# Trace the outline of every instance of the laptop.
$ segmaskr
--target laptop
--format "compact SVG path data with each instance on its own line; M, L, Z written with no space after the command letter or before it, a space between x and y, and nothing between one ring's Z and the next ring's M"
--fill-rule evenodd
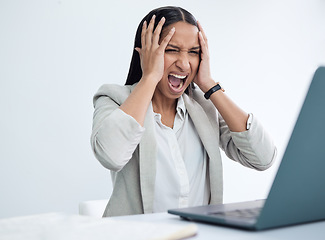
M202 206L168 210L168 213L178 215L183 218L189 220L198 221L255 231L292 225L316 221L325 220L325 67L320 67L316 70L288 143L281 162L271 188L266 200L260 200L236 203Z

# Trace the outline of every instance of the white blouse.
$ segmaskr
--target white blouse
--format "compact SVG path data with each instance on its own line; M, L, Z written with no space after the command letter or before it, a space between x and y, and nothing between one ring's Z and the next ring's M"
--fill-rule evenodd
M157 143L157 150L156 175L153 212L162 212L174 208L179 208L193 206L204 205L208 204L210 195L209 180L207 173L207 154L200 139L192 121L187 111L182 97L179 97L177 105L177 111L174 122L173 128L165 126L161 121L161 115L154 112L155 126L155 132Z

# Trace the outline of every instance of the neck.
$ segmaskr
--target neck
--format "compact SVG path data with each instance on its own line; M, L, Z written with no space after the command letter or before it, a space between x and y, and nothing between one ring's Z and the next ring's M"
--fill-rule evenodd
M154 112L159 113L168 113L172 112L174 113L176 111L177 99L167 99L165 98L163 99L154 95L152 99L152 104Z
M160 92L158 88L156 88L152 98L152 104L154 112L159 113L176 113L176 111L177 99L169 98L164 95Z
M173 127L174 120L176 113L176 111L177 99L172 99L162 98L157 95L154 95L152 99L152 104L153 110L155 113L159 113L161 116L161 120L163 124L171 128Z

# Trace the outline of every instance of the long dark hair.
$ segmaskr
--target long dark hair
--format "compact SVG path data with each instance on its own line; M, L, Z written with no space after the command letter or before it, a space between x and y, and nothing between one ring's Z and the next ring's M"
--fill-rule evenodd
M156 20L154 26L154 30L162 17L166 19L164 24L162 30L170 25L180 21L186 22L195 26L198 28L197 21L193 15L186 10L180 7L168 6L167 7L163 7L155 9L150 12L143 18L138 27L136 33L134 45L133 49L137 47L141 48L141 34L143 22L146 21L149 23L153 15L156 15ZM142 76L142 71L140 63L140 57L137 51L135 49L133 53L130 65L129 71L125 85L131 85L135 83L139 82ZM185 91L188 92L188 89Z

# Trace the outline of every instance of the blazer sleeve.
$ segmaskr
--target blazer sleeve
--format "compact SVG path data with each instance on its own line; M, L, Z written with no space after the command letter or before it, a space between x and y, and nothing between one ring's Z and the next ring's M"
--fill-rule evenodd
M105 85L104 84L94 96L94 107L93 124L91 138L91 143L92 149L96 157L103 166L113 171L119 171L127 164L140 141L145 129L132 117L120 110L119 107L124 100L126 99L130 92L125 86Z
M273 163L275 159L277 150L269 134L265 131L263 127L255 116L253 117L250 129L246 131L242 132L231 132L223 119L219 113L220 146L224 151L229 158L238 162L245 166L258 170L265 170L270 167Z

